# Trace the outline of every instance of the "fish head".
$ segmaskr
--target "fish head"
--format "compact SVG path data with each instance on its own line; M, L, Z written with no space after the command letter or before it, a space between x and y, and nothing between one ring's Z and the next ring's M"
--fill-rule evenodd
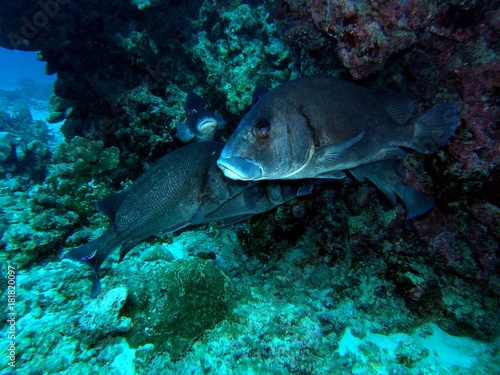
M226 144L217 163L227 177L236 180L255 180L290 179L307 165L314 151L314 135L306 117L298 106L291 100L272 96L271 92L260 99L244 117Z
M196 140L203 141L212 140L218 125L216 116L212 110L210 104L206 102L203 98L191 91L187 95L185 106L186 114L188 125Z

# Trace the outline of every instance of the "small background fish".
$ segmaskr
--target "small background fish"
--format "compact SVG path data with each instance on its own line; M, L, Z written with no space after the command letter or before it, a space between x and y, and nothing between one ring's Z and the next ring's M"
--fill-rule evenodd
M177 137L184 142L188 142L194 139L196 141L212 141L216 130L221 129L225 126L225 121L219 113L212 111L210 104L206 102L203 98L191 91L188 91L185 105L187 124L177 124Z

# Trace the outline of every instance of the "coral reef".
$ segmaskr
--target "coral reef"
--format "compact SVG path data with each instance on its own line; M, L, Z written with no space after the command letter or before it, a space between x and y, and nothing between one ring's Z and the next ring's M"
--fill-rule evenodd
M50 160L48 167L49 172L43 183L26 188L22 178L2 181L2 190L10 193L2 198L3 203L0 215L4 224L1 231L2 237L1 243L9 253L8 258L20 266L24 266L37 258L54 252L76 228L82 221L95 214L94 205L96 201L108 195L113 191L108 184L108 172L118 167L120 156L119 150L115 147L104 149L103 141L90 141L76 136L71 142L61 144ZM90 236L89 232L86 238L80 238L80 242Z
M354 1L279 0L262 2L229 0L181 1L135 0L120 2L49 0L0 4L0 47L38 51L49 74L57 73L49 118L53 122L65 119L62 129L67 140L57 149L50 149L51 132L22 108L0 113L1 145L0 220L2 275L7 264L16 266L17 362L26 373L102 373L121 374L200 373L216 374L261 373L279 374L302 373L496 374L500 366L498 336L500 328L500 227L498 122L499 110L499 1ZM417 115L436 104L454 100L461 116L457 135L434 155L425 157L409 152L400 169L410 186L435 198L436 206L430 213L406 224L402 204L392 207L374 187L351 180L316 182L312 197L295 200L270 213L230 227L213 224L175 236L159 236L133 250L117 265L118 253L103 264L105 293L97 300L88 299L88 276L75 273L68 261L60 262L58 255L97 236L109 222L93 209L94 202L127 185L154 161L180 144L175 139L175 125L184 121L185 91L195 90L229 121L219 139L224 141L249 106L255 83L269 86L306 73L339 76L373 88L391 87L415 99ZM0 106L17 94L0 92Z
M214 1L177 2L173 1L134 1L124 5L119 2L104 3L97 1L75 3L59 0L53 4L37 5L27 2L18 7L0 7L0 17L10 20L1 26L6 29L0 38L0 46L19 50L38 50L42 60L47 62L47 73L58 73L53 96L50 101L51 109L48 119L53 122L66 119L62 129L68 140L77 135L93 140L104 140L106 144L120 147L124 161L137 154L144 161L153 161L163 155L171 146L175 133L175 125L183 121L185 92L199 87L199 93L216 108L220 108L224 118L233 121L251 102L252 90L258 81L268 86L288 79L293 69L288 51L278 37L276 29L266 14L267 10L264 5L254 6L233 2L221 5ZM22 20L29 23L37 14L47 14L47 27L39 27L33 34L25 35L29 27ZM103 17L118 6L124 6L123 11L126 17ZM48 13L47 7L53 6L52 13Z
M33 120L30 111L26 108L22 108L12 115L0 109L0 175L5 177L8 175L23 175L27 178L35 179L38 182L44 178L47 161L50 157L49 147L53 137L45 122L40 120Z
M122 310L127 298L128 292L125 287L118 287L108 291L98 300L93 300L83 308L78 323L80 328L89 334L89 342L96 341L109 335L118 335L121 333L125 333L131 330L133 326L131 318L129 317L120 316L120 310Z
M184 44L185 50L193 54L193 63L200 62L204 68L208 85L226 98L224 108L234 116L239 116L251 103L251 95L257 83L269 86L287 79L292 73L290 56L276 35L275 25L267 23L266 8L261 6L253 8L246 4L242 4L231 11L221 11L219 15L219 21L214 24L212 6L211 2L205 2L200 12L204 16L196 22L195 27L205 30L194 36Z
M181 258L168 263L158 259L146 261L137 255L146 249L136 249L109 275L103 278L107 291L97 300L89 300L84 286L89 282L65 262L52 262L17 271L18 300L23 302L15 305L19 314L17 342L18 360L26 371L77 372L100 371L115 374L148 374L197 372L229 374L255 372L286 374L293 372L377 373L395 371L411 374L438 371L443 374L451 374L458 369L471 374L494 374L500 360L483 349L485 344L468 339L447 343L453 339L436 326L425 324L413 332L413 328L426 319L415 318L385 276L387 269L376 257L359 262L346 248L342 254L324 254L324 248L311 246L311 236L303 236L289 252L266 264L245 253L235 234L221 227L212 226L209 231L186 232L164 244L162 252L166 249ZM198 297L213 295L226 295L226 300L208 298L209 307L223 307L214 316L225 319L199 337L200 326L189 323L205 321L207 309L196 310ZM181 359L172 360L167 342L177 338L168 334L162 325L196 336ZM227 290L228 278L208 262L191 256L209 251L216 252L215 266L230 277L232 286ZM180 342L186 349L187 336L181 336ZM187 293L180 297L180 280ZM158 316L152 306L163 307ZM173 298L169 304L161 304L168 296ZM165 353L157 350L163 345L167 346ZM187 292L190 279L194 288ZM180 325L168 325L174 320ZM272 214L270 220L281 216ZM239 224L241 230L248 224ZM184 249L181 255L176 249ZM167 311L178 314L166 315Z

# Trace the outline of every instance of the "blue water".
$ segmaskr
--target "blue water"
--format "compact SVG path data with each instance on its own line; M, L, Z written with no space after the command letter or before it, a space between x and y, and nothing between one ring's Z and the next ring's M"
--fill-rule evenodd
M22 78L28 78L38 83L53 83L56 77L55 75L49 76L45 74L45 63L37 60L35 52L25 52L16 50L16 51L0 48L0 85L5 84L17 84Z

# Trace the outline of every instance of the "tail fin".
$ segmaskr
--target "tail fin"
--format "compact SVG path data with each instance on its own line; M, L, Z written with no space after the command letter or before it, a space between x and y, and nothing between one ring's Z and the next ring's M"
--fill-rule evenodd
M454 103L447 103L435 106L419 117L412 121L415 128L414 131L414 138L410 147L424 154L430 154L436 151L437 148L445 144L455 132L458 121L458 116L456 107Z
M100 289L100 282L98 276L98 272L102 264L107 257L116 246L113 246L112 241L115 237L112 227L111 225L101 236L94 240L70 251L64 255L63 259L69 259L81 262L90 265L94 271L94 276L91 291L91 297L95 299Z

